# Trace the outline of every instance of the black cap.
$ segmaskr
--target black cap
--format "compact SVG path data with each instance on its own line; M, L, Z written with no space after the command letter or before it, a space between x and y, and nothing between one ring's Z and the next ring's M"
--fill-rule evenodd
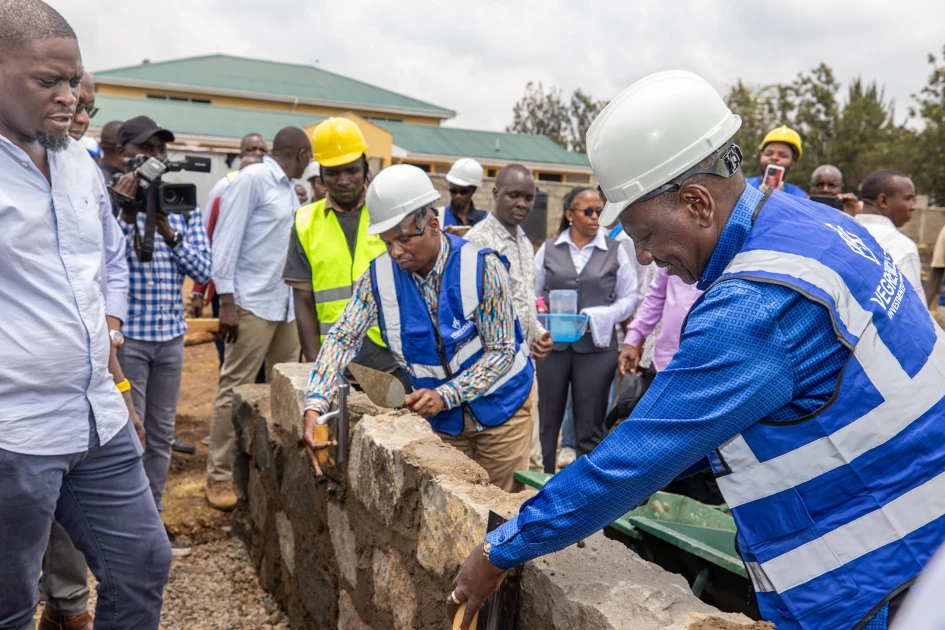
M153 120L146 116L139 116L124 122L118 134L118 145L124 145L129 143L138 144L142 144L155 135L165 142L170 142L176 140L173 133L158 126Z

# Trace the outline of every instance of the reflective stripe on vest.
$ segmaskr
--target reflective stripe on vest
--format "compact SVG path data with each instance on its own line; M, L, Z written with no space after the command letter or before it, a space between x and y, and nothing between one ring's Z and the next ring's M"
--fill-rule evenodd
M372 280L382 330L389 349L402 368L415 389L438 387L470 368L483 354L483 346L474 320L480 302L483 258L493 250L481 249L457 237L450 236L451 250L441 279L437 322L432 322L422 296L411 276L395 265L389 255L385 254L372 261ZM517 319L515 323L516 353L511 366L478 398L466 404L476 420L487 427L504 423L526 400L531 390L534 371ZM461 432L463 424L463 406L442 412L429 419L435 430L457 435ZM439 328L440 346L434 326ZM436 350L442 346L442 359Z
M319 325L319 333L322 343L333 325L339 320L344 309L353 294L353 286L368 269L373 258L387 250L380 237L366 234L369 218L366 207L362 206L354 257L352 258L345 235L333 211L325 212L325 198L302 207L297 211L295 224L300 243L305 251L312 269L312 284ZM379 327L373 326L368 331L368 336L374 343L384 346Z
M774 192L759 215L740 253L732 261L716 284L734 279L785 285L828 309L838 341L853 350L831 401L811 416L792 422L760 421L720 447L713 467L719 475L718 483L738 525L738 543L757 594L761 615L781 628L848 628L869 616L903 585L914 579L945 537L945 334L932 320L925 307L890 258L863 228L849 219L826 213L809 202Z

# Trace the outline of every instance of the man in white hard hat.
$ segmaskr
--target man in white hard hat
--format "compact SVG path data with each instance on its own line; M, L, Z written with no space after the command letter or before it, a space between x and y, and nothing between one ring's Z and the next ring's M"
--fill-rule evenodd
M533 365L512 305L508 272L496 252L441 232L434 203L439 197L428 176L417 167L397 164L378 173L368 191L369 233L380 235L388 251L374 259L359 281L339 320L327 334L312 371L305 410L305 443L317 473L322 474L313 451L329 446L312 438L317 418L330 408L336 375L355 357L370 326L379 325L384 341L414 389L406 398L407 407L428 420L440 437L483 466L494 484L508 491L516 490L513 471L528 468L534 402Z
M446 176L451 203L440 210L440 222L445 231L450 232L451 228L475 225L487 216L486 212L476 209L473 200L474 192L481 186L483 178L483 167L475 160L471 158L462 158L454 162Z
M741 123L707 82L690 72L673 71L654 74L627 88L603 110L588 132L588 159L609 201L599 222L606 225L619 216L643 264L652 261L705 292L688 314L677 353L656 378L631 415L592 452L559 473L507 523L486 536L463 563L448 604L449 611L468 601L463 629L510 567L572 544L626 513L675 477L712 467L738 528L737 547L751 578L762 617L784 629L884 628L888 602L908 587L945 537L945 337L893 261L862 226L840 213L826 212L822 205L778 191L763 193L746 184L740 168L742 152L730 141Z
M327 190L321 176L320 166L318 162L313 160L305 170L301 179L309 183L312 194L310 202L313 203L325 198L327 194Z

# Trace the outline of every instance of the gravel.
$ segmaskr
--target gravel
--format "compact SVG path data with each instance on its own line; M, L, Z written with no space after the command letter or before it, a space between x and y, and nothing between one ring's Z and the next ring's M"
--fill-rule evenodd
M173 560L168 583L164 591L164 603L160 630L290 630L289 622L274 599L261 588L250 558L242 542L233 538L226 539L195 546L190 556ZM89 574L91 590L89 608L94 612L96 595L94 578ZM35 616L37 625L41 614L41 604Z
M242 542L233 538L196 546L190 556L174 560L168 583L165 589L161 629L168 630L290 630L288 620L274 599L261 588L250 558Z

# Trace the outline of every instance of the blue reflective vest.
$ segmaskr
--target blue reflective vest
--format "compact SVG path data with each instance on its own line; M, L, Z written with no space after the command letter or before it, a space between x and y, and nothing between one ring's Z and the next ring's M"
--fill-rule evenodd
M471 367L483 354L482 342L474 317L482 298L483 261L486 255L495 254L494 250L479 247L453 235L447 235L451 246L440 284L437 323L432 321L422 295L410 274L400 269L385 252L371 262L372 285L378 309L379 324L385 343L402 368L414 389L432 389L449 381ZM508 420L527 399L533 384L534 369L517 318L515 324L516 347L513 365L480 397L454 409L445 409L429 420L434 430L458 436L463 430L463 409L467 409L475 420L485 426L497 426Z
M763 618L775 623L778 629L836 629L856 627L915 579L945 536L945 334L933 321L923 303L891 259L856 221L817 204L774 191L762 204L746 242L715 284L736 278L785 285L827 308L839 342L853 350L830 401L817 412L792 422L760 421L719 448L710 460L738 528L738 546L750 574Z

